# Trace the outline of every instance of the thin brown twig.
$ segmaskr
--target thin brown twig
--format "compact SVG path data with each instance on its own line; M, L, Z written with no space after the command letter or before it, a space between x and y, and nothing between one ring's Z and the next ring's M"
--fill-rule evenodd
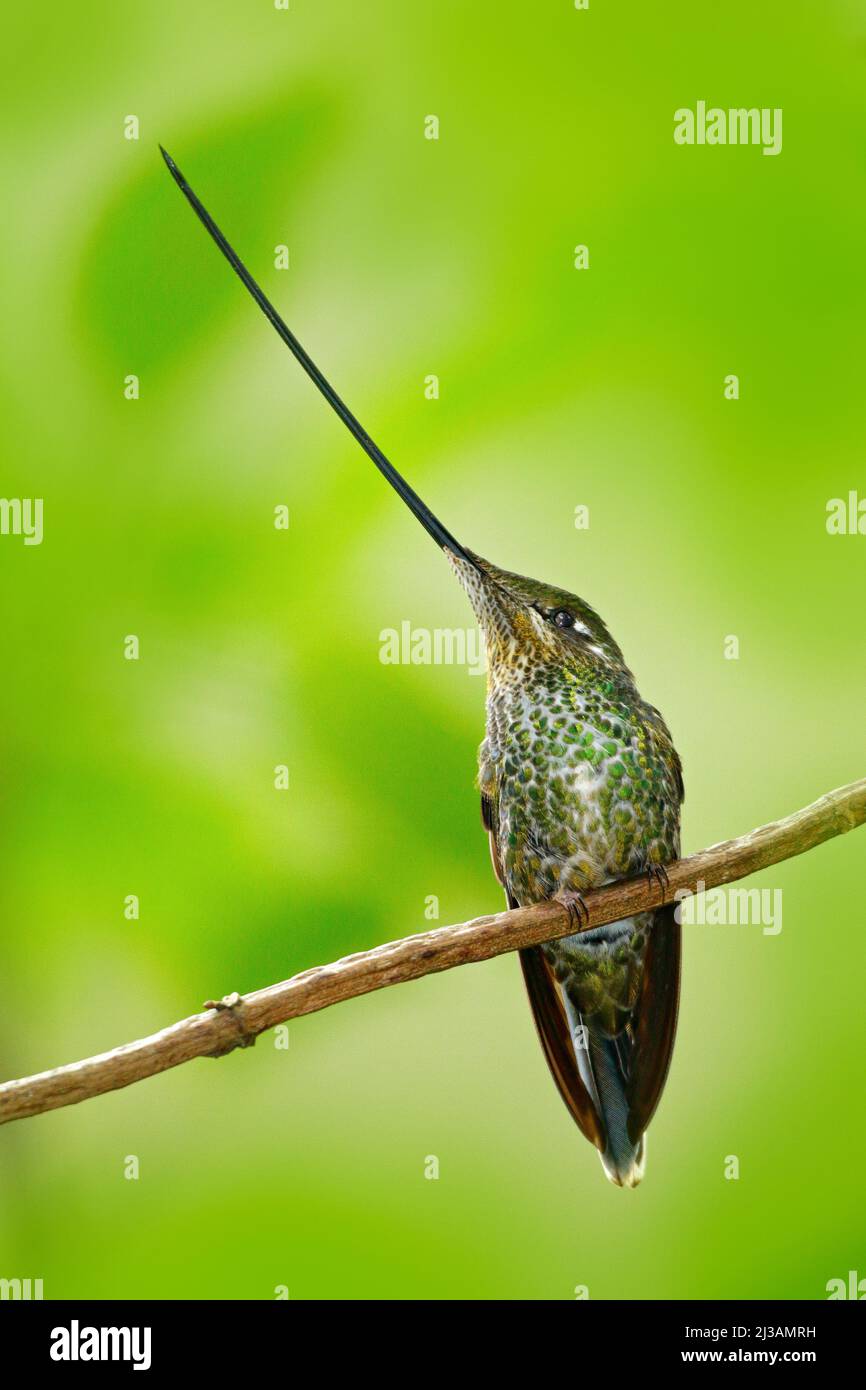
M303 972L292 978L242 996L234 995L155 1034L85 1060L0 1085L0 1124L73 1104L131 1084L201 1056L219 1056L253 1042L258 1034L286 1021L372 991L588 929L569 906L551 900L410 936ZM593 928L675 900L678 895L728 883L804 852L866 822L866 778L829 793L795 814L667 865L666 874L651 878L646 875L589 891L583 896Z

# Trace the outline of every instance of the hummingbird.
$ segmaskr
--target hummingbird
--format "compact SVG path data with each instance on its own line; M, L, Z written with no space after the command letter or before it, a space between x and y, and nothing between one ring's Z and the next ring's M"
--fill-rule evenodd
M672 903L609 925L592 928L583 894L591 888L642 873L664 885L666 864L679 857L680 809L684 793L681 762L661 713L642 699L620 649L602 619L585 600L561 588L499 568L458 542L393 466L332 387L243 264L165 149L159 149L176 184L266 317L341 420L446 557L469 600L485 640L488 671L485 732L478 758L482 824L488 835L492 864L511 908L556 898L570 906L579 929L569 936L520 951L522 971L542 1050L564 1104L584 1136L598 1149L605 1175L618 1187L636 1187L645 1172L646 1131L665 1085L675 1038L679 993L681 939Z

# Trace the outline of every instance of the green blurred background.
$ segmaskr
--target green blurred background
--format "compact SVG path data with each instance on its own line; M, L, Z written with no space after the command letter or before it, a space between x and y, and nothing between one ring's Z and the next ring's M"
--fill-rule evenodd
M459 537L502 565L576 589L606 616L646 696L663 709L685 762L684 849L746 831L862 774L866 537L827 535L825 503L865 484L863 385L866 14L855 0L651 4L486 3L196 3L91 4L7 16L4 115L2 495L45 497L45 543L0 537L3 605L0 1069L9 1078L82 1057L155 1030L218 996L426 927L425 898L438 895L441 924L500 908L473 787L484 683L457 666L382 666L378 634L386 627L466 627L470 610L443 562L277 342L172 186L156 149L163 142L362 421ZM593 1298L825 1297L826 1280L866 1266L863 1199L863 842L851 835L750 881L785 892L781 935L745 927L687 929L679 1043L638 1191L614 1190L556 1096L510 956L364 998L290 1024L290 1043L193 1063L132 1089L0 1130L0 1277L43 1277L46 1297L247 1297L425 1297L569 1299L584 1284ZM697 102L784 108L784 151L675 147L672 112ZM273 790L275 764L290 766L290 791ZM723 398L727 373L741 377L740 401ZM277 504L291 507L288 533L272 527ZM575 244L590 246L590 269L573 269ZM122 658L128 633L142 642L138 663ZM140 400L123 398L127 374L140 375ZM726 635L739 636L740 660L723 659ZM123 917L129 893L140 895L140 921ZM291 268L274 269L274 246L286 243ZM590 506L590 530L574 529L577 505ZM140 140L124 139L126 115L140 118ZM740 1181L723 1178L728 1154L740 1159ZM441 120L439 141L423 138L428 114ZM424 1179L425 1156L439 1157L439 1181Z

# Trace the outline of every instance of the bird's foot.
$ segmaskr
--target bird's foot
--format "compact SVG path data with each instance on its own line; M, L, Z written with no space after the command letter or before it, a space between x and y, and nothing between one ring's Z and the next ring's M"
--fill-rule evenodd
M204 1009L213 1009L219 1012L229 1013L238 1031L237 1040L224 1049L213 1055L222 1055L222 1051L230 1051L237 1047L249 1047L255 1045L257 1034L248 1030L242 1018L243 997L236 991L224 996L220 1001L208 1000L203 1004Z
M583 931L588 929L590 925L590 911L582 894L572 890L565 890L555 895L555 900L564 906L576 931Z
M665 903L666 892L670 885L669 877L663 864L651 863L647 865L645 872L650 888L655 882L659 885L662 903Z

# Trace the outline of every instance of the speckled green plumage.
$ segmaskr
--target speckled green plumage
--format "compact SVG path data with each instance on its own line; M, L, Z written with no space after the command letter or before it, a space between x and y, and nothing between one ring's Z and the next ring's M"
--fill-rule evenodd
M480 751L480 784L498 808L497 834L502 867L509 892L520 905L548 898L563 890L579 891L677 857L680 791L678 758L659 712L642 701L626 668L609 674L576 654L565 666L529 662L518 670L501 662L491 664L487 735ZM596 1020L610 1036L618 1032L635 997L639 964L646 941L646 921L639 919L611 950L601 949L595 939L576 936L546 948L558 976L586 1021Z
M619 649L596 612L573 594L501 570L475 556L477 571L460 560L454 564L486 633L489 666L486 734L479 753L479 779L496 867L511 902L524 905L565 893L574 893L669 862L679 854L679 810L682 797L680 762L659 711L642 700ZM647 949L655 914L644 915L547 944L542 951L562 991L573 1043L586 1029L597 1072L609 1063L599 1060L603 1040L613 1041L622 1095L635 1091L635 1011L642 997ZM608 1129L626 1122L612 1114L610 1100L600 1093L596 1105ZM587 1089L604 1090L584 1058L578 1058ZM642 1136L633 1135L619 1146L634 1144L634 1170L642 1163ZM557 616L571 625L564 630L557 626Z
M504 867L516 896L548 897L561 888L585 888L609 876L633 872L652 861L665 862L675 851L678 796L676 765L669 736L657 712L641 701L627 672L602 680L593 669L576 661L564 667L541 665L514 678L509 670L493 669L488 704L488 732L480 754L480 779L483 790L494 789L500 808L500 833Z

